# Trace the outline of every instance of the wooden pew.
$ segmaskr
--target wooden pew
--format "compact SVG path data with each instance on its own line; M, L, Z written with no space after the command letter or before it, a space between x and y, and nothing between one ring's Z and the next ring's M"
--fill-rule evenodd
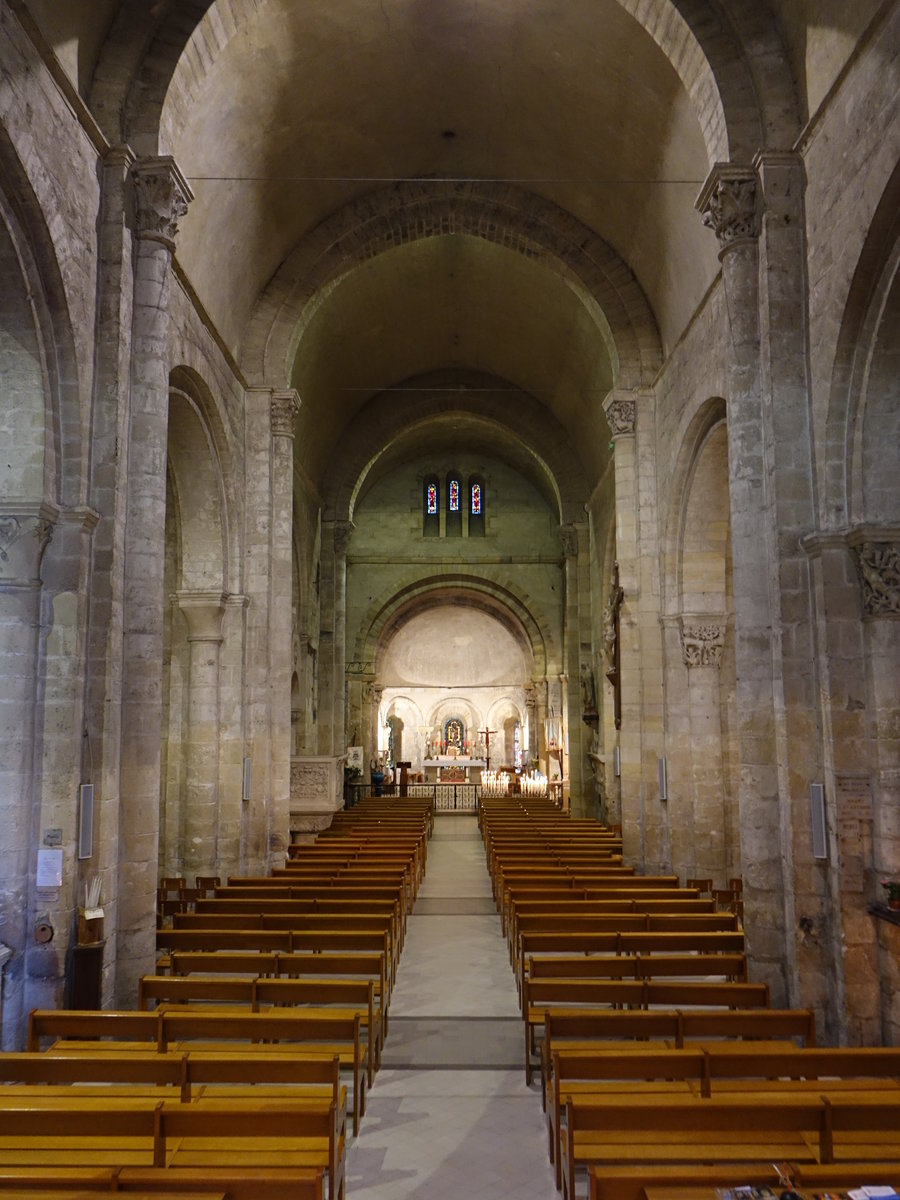
M837 1097L768 1093L754 1098L703 1099L691 1096L646 1097L618 1094L581 1100L570 1096L566 1106L566 1122L560 1144L564 1200L575 1200L575 1169L603 1163L684 1163L780 1161L827 1164L837 1161L854 1162L900 1158L900 1095L862 1093Z
M588 1052L553 1049L546 1093L546 1105L551 1162L556 1161L558 1188L561 1184L558 1148L562 1116L568 1096L586 1097L626 1090L646 1092L691 1091L705 1097L727 1094L717 1081L726 1081L734 1091L811 1092L832 1095L837 1092L887 1087L900 1090L900 1049L835 1049L801 1048L787 1042L775 1050L754 1051L741 1042L727 1042L679 1049L642 1051L636 1048L633 1053L599 1050Z
M536 1052L535 1035L539 1029L543 1029L547 1012L556 1015L566 1007L572 1009L579 1005L583 1015L585 1009L624 1006L631 1009L649 1009L653 1004L678 1009L684 1006L704 1006L737 1009L767 1008L769 1004L769 990L766 984L737 983L675 982L648 979L630 980L539 978L525 980L523 991L523 1014L525 1029L525 1059L526 1083L530 1085L532 1073L532 1058Z
M84 1172L81 1180L77 1174L73 1178L74 1187L58 1186L55 1180L69 1174L63 1169L59 1174L49 1171L42 1176L31 1173L23 1177L13 1174L6 1178L0 1167L0 1195L8 1195L16 1199L24 1194L31 1200L84 1200L88 1194L118 1190L127 1191L131 1200L157 1200L161 1192L171 1200L234 1200L228 1191L214 1191L211 1186L198 1180L196 1190L186 1190L186 1185L180 1181L176 1187L170 1186L150 1191L117 1187L118 1180L116 1171L95 1172L89 1169ZM321 1200L322 1192L320 1185L319 1191L298 1192L299 1196L305 1200Z
M283 931L303 937L316 933L343 934L345 938L356 939L356 944L347 943L358 949L380 948L377 936L371 937L366 935L383 935L385 951L393 982L399 961L398 929L393 913L278 913L253 912L216 914L198 913L176 914L173 918L173 931L192 930L232 931L253 929ZM163 940L169 931L163 931ZM292 938L291 947L297 940Z
M175 952L164 960L166 969L173 975L188 975L193 973L256 976L253 965L257 958L264 959L264 969L258 972L258 977L311 977L323 976L371 978L375 986L375 998L382 1011L385 1037L388 1029L388 1011L390 999L390 989L384 956L378 953L366 952L321 953L305 952L264 955L243 952L229 953L210 951ZM159 963L156 972L161 973Z
M712 901L679 890L666 893L666 889L611 889L608 893L599 898L595 896L561 900L541 901L514 901L510 906L507 923L507 935L511 948L515 945L520 928L529 920L558 917L649 914L710 914L718 911Z
M368 1082L370 1089L374 1080L374 1071L379 1067L384 1040L384 1021L380 1004L376 1009L373 980L281 978L233 978L216 975L211 977L162 975L141 977L139 983L138 1010L151 1010L153 1006L220 1003L246 1006L255 1012L268 1007L303 1005L315 1010L331 1005L338 1005L344 1013L359 1012L369 1044L368 1061Z
M340 1083L340 1058L306 1057L294 1053L278 1056L241 1051L226 1053L204 1051L159 1053L131 1049L126 1053L109 1053L97 1048L83 1050L77 1054L14 1052L0 1054L0 1093L17 1094L29 1087L34 1095L48 1094L54 1089L63 1094L97 1095L97 1085L102 1085L101 1097L123 1094L115 1089L128 1088L128 1094L146 1096L177 1089L178 1098L185 1103L218 1095L237 1097L250 1093L259 1098L330 1099L342 1123L346 1107L346 1089ZM266 1087L274 1087L279 1090L267 1093Z
M546 1087L554 1048L569 1052L589 1052L605 1050L688 1048L695 1042L710 1042L714 1039L742 1039L750 1042L797 1041L810 1048L816 1044L815 1016L811 1010L790 1010L762 1008L749 1010L617 1010L598 1010L588 1013L581 1012L549 1011L544 1015L544 1036L541 1046L542 1095L546 1105Z
M172 1049L195 1051L204 1047L196 1043L206 1043L208 1049L222 1050L222 1043L247 1042L255 1050L282 1053L293 1044L305 1055L340 1059L341 1065L352 1072L354 1136L365 1111L365 1097L369 1068L369 1051L361 1036L360 1015L337 1015L321 1009L317 1012L281 1011L250 1012L206 1010L190 1011L162 1009L152 1012L53 1010L33 1010L29 1019L28 1051L40 1050L41 1041L50 1037L57 1053L120 1049L129 1050L133 1042L152 1042L160 1054ZM98 1045L95 1039L106 1039L106 1046Z
M634 979L669 977L702 976L715 976L734 982L747 982L747 959L744 953L698 953L673 954L663 953L576 956L530 957L526 965L526 979L558 978L609 978Z
M742 1164L738 1173L733 1165L724 1164L663 1165L648 1167L610 1166L589 1168L589 1200L645 1200L649 1196L656 1200L716 1200L717 1188L734 1186L736 1175L748 1186L769 1187L777 1194L785 1187L782 1173L772 1163ZM866 1162L862 1164L790 1164L789 1171L792 1187L807 1200L814 1200L814 1195L844 1192L864 1179L867 1184L896 1185L900 1176L897 1162Z
M86 1108L78 1099L67 1103L61 1097L56 1105L4 1104L0 1110L0 1172L13 1167L86 1166L137 1168L147 1187L160 1179L160 1172L176 1171L179 1167L203 1169L193 1177L207 1186L215 1186L211 1178L223 1169L252 1166L258 1187L268 1170L303 1167L326 1171L329 1176L329 1195L344 1200L345 1143L337 1140L334 1104L316 1106L282 1102L218 1103L203 1107L158 1101L147 1104L101 1101ZM169 1177L184 1187L184 1173Z
M157 929L157 948L170 950L169 961L175 954L191 951L257 951L287 954L303 952L316 953L372 952L381 954L384 959L386 976L390 985L393 981L387 932L365 930L274 930L248 929L226 930L191 929Z
M275 893L268 895L218 895L197 901L193 909L194 915L245 914L284 915L289 914L307 914L384 916L392 918L392 937L396 942L398 956L402 949L406 925L405 913L398 895L386 898L377 898L362 891L359 896L350 898L315 895L304 896Z
M645 918L633 915L620 918L620 924L626 928L615 928L615 918L594 918L571 930L522 929L518 936L514 967L520 995L527 961L532 957L552 955L666 953L700 951L742 953L744 949L743 933L726 923L735 919L727 914L705 914L675 917L647 914ZM706 928L701 923L723 921L726 927ZM604 922L612 928L601 928Z

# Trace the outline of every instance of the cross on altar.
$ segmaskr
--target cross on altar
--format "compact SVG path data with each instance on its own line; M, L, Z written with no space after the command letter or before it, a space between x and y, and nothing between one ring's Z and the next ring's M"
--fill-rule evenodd
M485 737L485 750L486 770L490 770L490 736L497 733L497 730L483 729L478 732Z

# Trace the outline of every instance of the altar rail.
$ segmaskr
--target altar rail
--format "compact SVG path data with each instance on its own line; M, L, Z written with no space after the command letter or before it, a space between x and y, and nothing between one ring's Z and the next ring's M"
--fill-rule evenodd
M411 798L434 799L435 811L440 812L454 811L474 813L478 811L480 799L480 785L468 783L445 784L437 783L410 783L407 788L407 795ZM345 806L352 807L372 792L371 785L367 782L347 784ZM399 796L399 786L395 784L382 787L382 796Z

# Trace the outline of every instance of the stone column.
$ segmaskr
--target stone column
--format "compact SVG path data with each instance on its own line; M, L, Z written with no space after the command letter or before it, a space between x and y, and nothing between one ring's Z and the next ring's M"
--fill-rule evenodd
M852 775L843 801L849 834L856 833L864 867L863 884L869 897L885 902L880 880L886 877L900 880L900 718L898 714L898 670L900 666L900 528L867 530L851 551L859 578L862 603L865 656L869 677L869 713L874 774L867 789L854 789ZM900 1030L900 940L897 929L878 921L875 933L878 949L876 959L868 946L853 947L850 927L845 923L845 972L849 1014L848 1024L854 1040L867 1044L896 1044ZM881 983L876 995L875 978Z
M713 878L716 886L725 887L727 880L731 823L726 804L723 756L719 675L724 647L726 624L724 616L702 614L694 616L683 615L680 624L682 659L688 675L688 704L690 763L693 799L692 823L695 834L692 874Z
M41 565L57 513L51 505L0 500L0 677L3 681L0 704L0 897L4 914L3 941L11 953L3 978L2 1026L0 1039L3 1049L14 1047L26 1010L25 952L29 942L31 908L29 890L36 863L33 851L35 733L37 716L41 598Z
M178 223L193 194L171 157L163 157L138 161L133 168L136 231L131 367L131 398L126 506L126 542L123 632L122 738L118 856L116 979L117 1003L134 1004L138 976L152 970L155 957L155 908L160 780L164 557L168 415L171 263Z
M811 433L809 428L802 162L794 155L763 155L753 165L719 164L714 168L696 204L718 239L731 338L727 405L731 519L734 578L740 821L748 947L777 1004L802 1002L795 905L802 905L814 927L822 920L825 880L810 854L808 784L821 773L809 609L809 572L800 539L814 524ZM828 985L829 965L823 962L818 927L802 953L804 1002L818 1004Z
M184 734L185 792L181 805L183 815L183 863L187 875L217 875L218 849L219 723L219 653L223 638L222 629L226 598L222 593L200 592L181 592L175 598L188 626L189 666L186 728Z
M129 212L134 155L127 145L109 148L102 163L98 248L99 257L94 382L90 435L91 448L89 501L100 516L92 542L85 721L95 794L95 853L90 872L101 876L107 942L104 977L104 1003L114 1003L119 853L123 663L123 638L130 391L129 387L134 297L134 254Z
M528 725L528 738L527 745L523 747L527 762L527 769L531 770L531 762L538 757L538 722L536 688L534 682L527 682L525 686L525 703Z
M658 581L655 498L646 476L652 467L647 447L652 441L652 429L652 394L616 389L608 395L603 404L614 442L616 558L623 598L619 613L618 641L621 706L619 789L624 850L627 861L647 863L646 870L668 870L670 858L666 811L657 794L657 760L663 753L661 686L662 663L658 603Z
M586 794L584 783L584 773L589 745L584 736L585 730L581 720L582 707L581 686L581 654L578 557L579 553L579 527L574 524L562 525L559 531L564 558L563 562L565 597L563 704L565 728L568 734L568 773L570 809L573 816L581 818L594 814L590 795Z
M84 733L85 666L88 616L90 605L91 544L98 514L85 506L60 509L49 546L42 559L42 642L40 650L40 728L34 769L40 791L33 804L32 830L39 831L41 845L48 830L59 830L64 853L62 885L53 899L50 892L34 894L31 912L45 914L55 932L51 942L39 943L29 937L26 959L28 1007L57 1007L63 1000L68 947L75 936L75 911L84 877L97 873L96 858L77 860L79 783L92 781L92 752Z
M271 802L269 812L269 866L281 865L290 840L291 758L291 727L290 722L293 615L293 460L294 418L300 407L300 397L294 389L273 392L271 404L272 462L271 489L271 532L269 650L269 680L271 747Z
M346 597L346 559L354 524L348 520L323 521L322 536L322 577L320 597L322 628L320 638L320 681L319 712L320 724L319 753L342 755L345 749L345 707L346 685L345 679Z

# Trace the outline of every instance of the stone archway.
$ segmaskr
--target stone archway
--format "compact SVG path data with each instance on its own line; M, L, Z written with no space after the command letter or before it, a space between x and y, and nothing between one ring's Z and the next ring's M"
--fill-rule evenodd
M170 601L165 610L163 679L163 759L159 853L161 875L214 875L239 858L233 820L223 822L220 801L222 732L229 729L222 710L220 661L227 607L226 576L226 528L223 477L213 437L203 410L202 386L183 371L175 370L170 387L166 521L166 593ZM231 828L231 844L219 834L223 824Z

